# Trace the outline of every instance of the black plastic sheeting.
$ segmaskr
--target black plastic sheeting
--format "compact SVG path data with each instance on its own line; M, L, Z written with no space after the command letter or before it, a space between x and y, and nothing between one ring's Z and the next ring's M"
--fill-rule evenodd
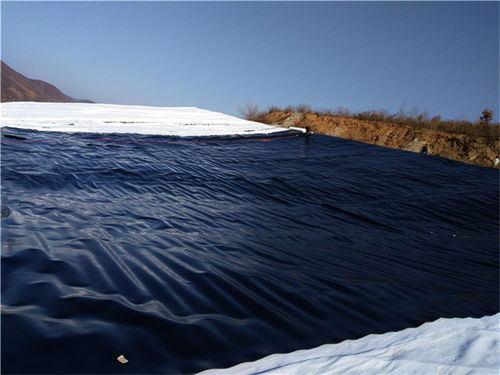
M136 373L192 373L208 368L225 367L279 352L286 352L415 326L442 317L478 317L498 312L499 289L498 258L498 171L443 159L317 135L307 137L288 134L262 139L195 139L124 135L67 134L5 129L2 139L2 373ZM122 366L115 358L122 353L130 362Z

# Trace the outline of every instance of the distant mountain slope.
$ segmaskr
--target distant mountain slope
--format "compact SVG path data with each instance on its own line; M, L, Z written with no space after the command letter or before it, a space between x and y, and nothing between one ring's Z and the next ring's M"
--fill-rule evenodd
M19 73L10 67L2 61L1 64L1 102L24 101L49 102L92 102L88 100L76 100L66 95L54 86L44 81L30 79Z

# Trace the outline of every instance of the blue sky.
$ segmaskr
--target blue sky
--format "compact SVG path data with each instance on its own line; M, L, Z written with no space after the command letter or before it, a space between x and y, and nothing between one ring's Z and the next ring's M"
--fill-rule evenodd
M486 106L498 110L499 92L499 6L497 2L372 2L219 2L29 2L2 2L2 60L28 77L49 81L70 96L106 103L170 106L194 106L234 114L237 106L251 101L263 109L271 105L285 106L306 103L318 109L344 107L352 110L383 109L396 113L402 105L408 111L417 109L448 118L475 120Z

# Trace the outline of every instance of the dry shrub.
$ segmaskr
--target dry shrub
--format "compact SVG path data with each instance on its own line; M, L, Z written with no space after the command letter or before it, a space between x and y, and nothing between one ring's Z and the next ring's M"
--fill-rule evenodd
M243 118L247 119L245 120L255 121L259 118L261 114L259 111L258 106L250 102L249 102L244 106L243 107L239 106L238 105L237 110Z
M301 104L295 107L295 112L304 113L310 113L312 112L312 108L308 105L304 104Z

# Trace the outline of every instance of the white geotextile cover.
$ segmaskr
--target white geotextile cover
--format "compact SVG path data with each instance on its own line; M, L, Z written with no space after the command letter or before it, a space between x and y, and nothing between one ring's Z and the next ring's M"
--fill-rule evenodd
M274 354L253 362L244 363L227 369L214 369L205 371L199 374L208 375L251 374L322 375L327 374L358 375L385 374L403 375L420 374L450 375L481 374L496 375L500 373L499 328L500 313L478 319L468 318L439 319L416 328L376 335L369 335L357 340L349 340L336 344L328 344L312 349L298 351L286 354Z
M194 107L162 107L77 103L10 102L1 104L1 126L48 131L54 131L70 133L80 132L99 133L134 133L150 135L183 136L212 136L266 134L282 131L285 129L241 119L224 114L201 109Z

